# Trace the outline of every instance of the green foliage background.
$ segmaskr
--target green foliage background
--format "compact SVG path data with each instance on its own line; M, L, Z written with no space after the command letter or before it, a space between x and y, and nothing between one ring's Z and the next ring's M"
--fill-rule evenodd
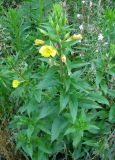
M24 150L25 160L29 157L33 160L46 160L50 159L55 160L61 156L61 159L84 160L98 159L105 160L114 160L115 139L114 137L115 131L115 99L115 46L114 42L115 10L113 7L114 2L93 0L91 8L89 0L84 4L79 0L77 1L73 0L64 2L60 1L62 5L57 5L53 6L54 1L44 1L41 6L41 1L34 0L26 1L7 1L2 0L1 2L0 13L1 16L0 21L0 116L1 128L10 128L13 134L13 138L16 143L16 149ZM34 41L37 38L45 40L47 44L53 44L57 49L59 54L50 61L48 58L42 58L38 51L39 47L35 48ZM75 33L81 33L83 35L83 39L80 44L78 41L72 42L66 42L66 39ZM18 88L14 89L12 87L12 80L16 79L23 81ZM61 62L60 57L64 54L67 59L67 63L65 64ZM101 33L104 38L100 41L97 36ZM77 14L81 14L81 18L77 18ZM81 25L83 26L83 31L78 27ZM4 127L4 120L8 122Z

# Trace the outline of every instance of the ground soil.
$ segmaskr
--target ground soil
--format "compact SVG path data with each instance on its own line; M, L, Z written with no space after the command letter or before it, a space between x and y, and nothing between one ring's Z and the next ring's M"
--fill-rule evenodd
M18 151L16 154L15 149L15 144L11 139L11 135L9 131L5 129L6 130L1 130L0 128L0 159L7 160L24 160L24 158Z

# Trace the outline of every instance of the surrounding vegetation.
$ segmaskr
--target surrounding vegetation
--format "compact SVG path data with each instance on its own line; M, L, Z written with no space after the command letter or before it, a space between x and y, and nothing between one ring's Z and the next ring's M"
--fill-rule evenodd
M114 1L110 0L64 0L66 1L56 0L0 0L0 156L10 160L113 160L115 157L115 71L115 17Z

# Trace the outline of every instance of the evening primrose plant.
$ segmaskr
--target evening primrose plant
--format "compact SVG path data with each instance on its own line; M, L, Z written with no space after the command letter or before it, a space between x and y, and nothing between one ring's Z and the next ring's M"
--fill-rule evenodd
M15 93L20 92L18 99L20 106L18 114L14 118L12 122L11 126L15 131L17 149L22 148L25 153L33 160L46 160L53 159L60 153L66 156L69 152L71 158L76 159L78 151L82 155L81 149L83 148L85 153L84 146L88 146L88 150L92 150L92 145L94 148L99 147L100 141L104 144L106 139L102 140L96 135L100 134L100 129L102 125L96 119L100 118L100 112L103 107L109 107L109 102L105 95L102 91L97 89L95 84L90 84L86 76L86 69L91 68L91 62L87 62L77 54L73 53L73 47L78 47L80 43L84 40L84 36L78 33L73 33L73 28L69 26L66 13L63 10L61 4L56 4L53 6L53 10L49 18L49 22L43 24L38 28L38 32L42 35L42 38L36 37L33 42L35 57L32 63L35 67L32 66L22 74L25 80L21 86L20 81L15 79L11 82ZM100 111L97 114L96 110ZM102 128L101 132L104 132Z

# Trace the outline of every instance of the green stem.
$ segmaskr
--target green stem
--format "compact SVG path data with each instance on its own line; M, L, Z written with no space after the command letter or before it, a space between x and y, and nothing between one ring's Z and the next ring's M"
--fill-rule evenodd
M43 5L42 0L39 0L39 23L42 23L43 13Z
M19 78L20 77L25 81L26 81L22 74L11 64L8 65L18 74Z

